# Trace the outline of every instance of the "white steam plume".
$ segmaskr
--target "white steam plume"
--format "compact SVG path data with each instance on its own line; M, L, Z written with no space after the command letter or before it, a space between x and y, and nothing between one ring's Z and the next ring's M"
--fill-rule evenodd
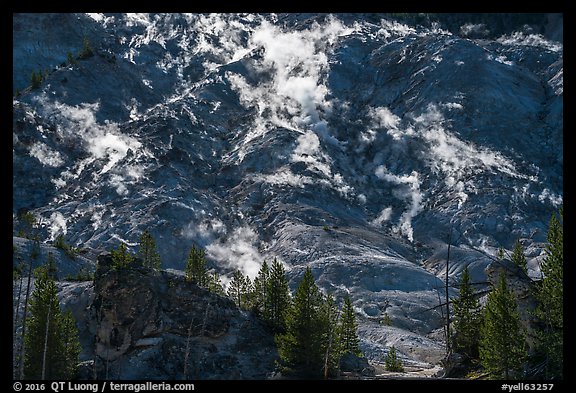
M300 130L307 129L325 130L325 123L320 112L330 110L330 103L326 98L328 91L323 78L329 67L326 52L339 36L349 34L353 31L334 18L330 18L323 24L313 23L309 29L296 31L284 31L279 27L265 21L255 29L250 39L250 47L255 48L263 48L262 58L253 65L258 71L270 75L270 80L252 86L240 75L229 72L226 76L238 94L243 105L257 107L259 115L255 122L255 128L266 132L268 124ZM245 144L261 134L249 134Z
M390 173L385 166L378 166L375 172L376 176L389 182L402 186L394 189L393 192L397 198L409 201L409 207L401 216L398 225L394 229L398 231L408 238L411 241L413 241L413 235L412 220L422 209L421 203L423 198L423 195L420 190L420 182L418 172L414 171L409 175L400 176Z
M264 259L258 250L257 245L259 240L256 232L248 226L236 228L224 242L214 242L206 247L206 252L207 256L231 268L239 270L243 274L249 276L252 280L256 277Z
M53 212L50 217L50 224L48 229L50 234L50 240L54 240L59 234L65 235L67 232L67 222L63 214L59 212Z
M89 155L77 162L69 169L61 173L61 178L54 180L55 184L60 185L65 184L68 179L79 176L81 172L93 162L100 161L102 165L98 173L94 173L93 181L97 181L102 175L111 172L108 182L116 191L120 195L124 196L128 194L127 185L140 180L144 173L144 168L139 165L126 165L122 167L118 166L118 162L125 158L130 151L135 154L151 155L148 151L142 148L142 144L134 137L124 134L116 123L106 121L102 124L97 121L96 114L99 109L99 103L83 103L77 106L73 106L58 102L48 102L45 97L38 97L38 101L45 116L53 120L57 127L57 132L66 143L77 148L84 150ZM46 165L58 166L64 163L58 152L53 152L46 147L36 146L30 152Z
M65 163L58 151L51 150L47 145L41 142L35 142L30 149L30 155L38 159L44 166L58 167Z

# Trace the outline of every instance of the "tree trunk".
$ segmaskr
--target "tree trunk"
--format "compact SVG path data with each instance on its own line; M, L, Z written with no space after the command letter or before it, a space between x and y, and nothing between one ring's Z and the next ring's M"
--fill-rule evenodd
M22 324L22 341L20 355L20 379L24 379L24 368L25 346L25 340L24 340L26 332L27 313L30 290L32 271L32 261L30 261L29 266L27 287L25 299L24 310Z
M183 372L184 376L184 380L188 380L187 374L188 362L190 349L189 348L192 326L193 319L192 319L189 326L186 344L185 354L184 363L184 368Z
M337 314L336 321L336 325L331 327L330 329L329 340L327 348L325 355L324 368L324 379L327 380L328 378L328 372L329 368L328 365L332 343L333 339L334 331L337 327L337 326L339 319L340 311L339 309Z
M14 313L13 338L15 347L17 342L16 337L19 318L20 301L21 297L23 282L23 278L21 275L20 280L19 287L16 304L16 309ZM15 367L17 363L17 349L13 346L13 376L16 380L16 369Z
M51 304L50 302L47 317L45 335L44 349L43 354L42 369L42 373L41 380L45 380L46 359L48 348L48 342L49 330L51 311Z

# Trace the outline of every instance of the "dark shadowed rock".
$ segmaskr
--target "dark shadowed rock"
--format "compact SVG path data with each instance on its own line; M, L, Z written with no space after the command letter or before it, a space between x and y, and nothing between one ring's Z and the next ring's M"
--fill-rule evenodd
M273 336L258 319L247 313L239 310L230 299L214 294L186 280L183 276L163 271L157 271L140 266L137 259L130 268L116 269L112 267L110 253L99 255L94 285L95 297L87 312L95 333L93 348L98 378L143 379L264 379L271 375L277 357Z
M347 353L342 356L340 363L340 370L343 372L351 372L361 374L365 376L375 376L375 368L371 365L369 363L367 358L357 356L351 353Z
M470 368L469 360L463 355L458 353L451 353L447 358L443 359L442 366L443 364L443 373L438 377L447 378L462 378L466 376L469 372Z

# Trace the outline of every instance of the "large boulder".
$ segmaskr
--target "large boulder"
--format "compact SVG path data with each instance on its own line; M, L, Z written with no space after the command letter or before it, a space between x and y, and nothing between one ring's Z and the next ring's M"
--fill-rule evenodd
M356 373L360 374L364 376L375 376L375 368L369 364L367 357L358 356L354 354L348 352L342 356L340 363L340 370L343 372L349 372Z

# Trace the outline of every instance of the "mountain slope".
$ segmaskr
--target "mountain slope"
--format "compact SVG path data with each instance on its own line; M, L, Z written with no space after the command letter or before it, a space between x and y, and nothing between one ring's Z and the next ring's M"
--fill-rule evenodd
M25 90L13 100L13 214L28 208L41 220L42 232L48 242L62 232L70 244L101 249L114 247L122 240L135 247L140 233L147 228L156 238L165 267L182 269L192 243L205 247L212 267L229 276L235 268L254 278L262 261L277 256L287 267L292 289L309 265L322 288L340 298L349 292L360 318L364 351L375 360L382 359L389 346L394 344L404 358L436 362L443 354L442 344L434 339L443 321L438 305L446 257L446 242L451 232L451 280L456 281L463 266L470 265L473 280L485 281L484 269L499 246L509 249L520 238L528 252L530 274L535 277L550 214L561 205L563 192L563 45L534 34L518 33L494 39L469 40L437 28L414 27L373 16L366 20L360 15L143 14L71 15L14 15L14 85L22 90L32 69L53 69L36 90ZM88 38L96 55L59 68L69 52L81 52L84 37ZM393 327L380 325L385 313L392 317Z

